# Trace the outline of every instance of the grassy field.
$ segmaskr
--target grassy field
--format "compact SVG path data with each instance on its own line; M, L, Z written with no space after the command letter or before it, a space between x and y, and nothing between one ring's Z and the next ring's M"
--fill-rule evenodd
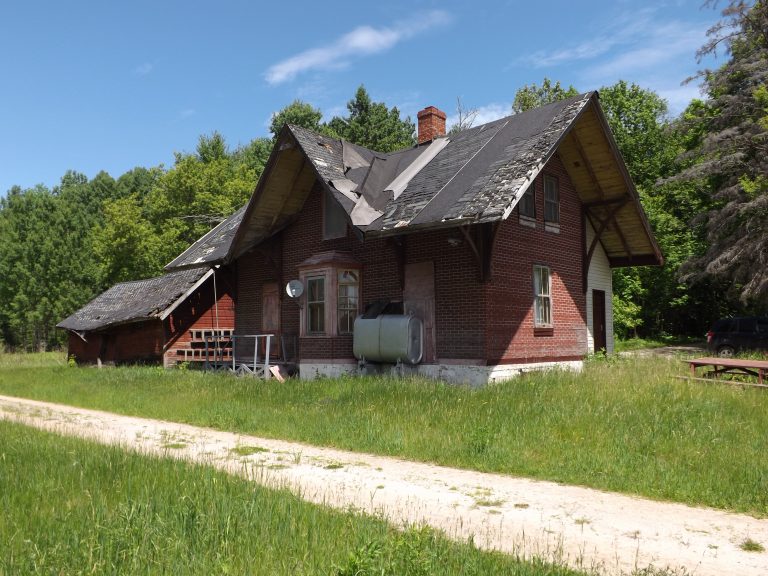
M394 530L381 520L349 512L337 512L303 502L286 491L268 490L209 468L142 456L122 450L55 435L0 421L0 574L225 574L302 575L509 574L524 576L576 576L576 572L540 562L528 563L501 554L481 552L469 544L452 543L430 529Z
M657 498L747 512L759 516L768 516L768 395L764 391L681 381L673 378L687 369L678 359L613 357L589 362L582 373L556 372L531 374L506 383L475 390L424 380L396 380L379 378L294 381L283 384L209 374L146 368L104 369L68 368L64 363L48 366L26 365L24 360L0 362L0 393L183 422L253 434L440 463L446 465L553 480Z

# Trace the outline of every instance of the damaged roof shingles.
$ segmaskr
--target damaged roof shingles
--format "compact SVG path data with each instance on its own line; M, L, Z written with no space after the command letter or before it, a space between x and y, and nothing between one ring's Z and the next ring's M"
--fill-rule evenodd
M354 198L364 197L383 214L368 225L357 225L362 231L373 233L416 226L427 227L449 221L469 220L479 222L502 219L507 212L550 157L563 134L594 94L587 93L577 97L557 102L520 114L505 118L449 136L449 143L411 179L398 197L383 195L391 181L417 159L425 147L381 154L294 126L289 127L324 183L350 214L354 206ZM369 167L345 166L345 157L369 162ZM371 181L377 188L375 195L370 192ZM334 187L334 182L343 187L341 191Z
M223 260L227 255L245 211L245 205L223 221L199 239L169 264L165 266L165 270L172 270L209 265Z
M113 325L145 320L156 317L175 302L208 272L208 268L197 268L169 273L160 277L117 284L98 296L76 312L59 323L56 327L79 332L101 329Z

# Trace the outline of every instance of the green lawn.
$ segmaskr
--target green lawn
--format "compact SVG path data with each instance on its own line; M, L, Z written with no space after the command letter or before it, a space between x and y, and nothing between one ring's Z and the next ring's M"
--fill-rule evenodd
M63 361L56 366L26 365L23 359L6 363L0 356L0 393L189 423L240 432L440 463L446 465L546 479L682 502L747 512L759 516L768 516L768 394L763 390L679 381L672 376L687 372L680 360L616 357L589 362L582 373L552 372L527 375L516 380L476 390L425 380L396 380L379 378L293 381L283 384L219 375L146 368L95 369L67 367Z
M577 572L540 562L524 562L504 554L480 552L468 543L452 543L433 530L412 528L400 533L381 520L354 513L338 512L304 502L288 492L269 490L203 466L196 466L169 459L153 458L72 438L63 437L0 421L0 574L158 574L191 575L206 574L301 575L512 574L523 576L576 576Z

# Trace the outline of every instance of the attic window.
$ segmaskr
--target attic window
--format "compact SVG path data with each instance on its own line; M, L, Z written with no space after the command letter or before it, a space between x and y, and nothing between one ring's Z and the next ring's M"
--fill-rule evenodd
M518 205L519 207L519 216L535 219L536 215L535 208L535 180L528 188L523 195Z
M550 176L544 176L544 195L545 204L544 217L545 223L559 224L559 184L557 178Z
M323 201L323 240L342 238L346 236L347 232L347 216L341 205L326 192Z

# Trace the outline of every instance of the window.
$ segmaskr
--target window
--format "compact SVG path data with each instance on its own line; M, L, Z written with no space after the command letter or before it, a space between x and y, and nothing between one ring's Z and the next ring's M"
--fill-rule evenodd
M545 222L557 224L559 223L559 186L558 181L556 178L549 176L544 176L544 191L545 201L544 218Z
M524 217L535 218L535 181L529 187L523 195L518 205L519 207L519 215Z
M307 277L307 307L306 330L307 334L325 334L325 276Z
M347 217L344 210L335 199L331 198L329 194L325 193L323 205L323 239L326 240L345 237L347 233Z
M534 282L534 316L535 327L552 327L551 277L550 269L543 266L534 266L533 270Z
M361 276L360 263L349 253L338 251L328 251L315 254L299 265L299 278L305 288L301 302L302 308L299 331L301 337L332 337L352 334L354 330L354 323L360 311L361 297Z
M338 297L337 304L338 334L352 334L354 326L354 321L358 313L359 305L359 272L352 270L344 270L338 272Z

